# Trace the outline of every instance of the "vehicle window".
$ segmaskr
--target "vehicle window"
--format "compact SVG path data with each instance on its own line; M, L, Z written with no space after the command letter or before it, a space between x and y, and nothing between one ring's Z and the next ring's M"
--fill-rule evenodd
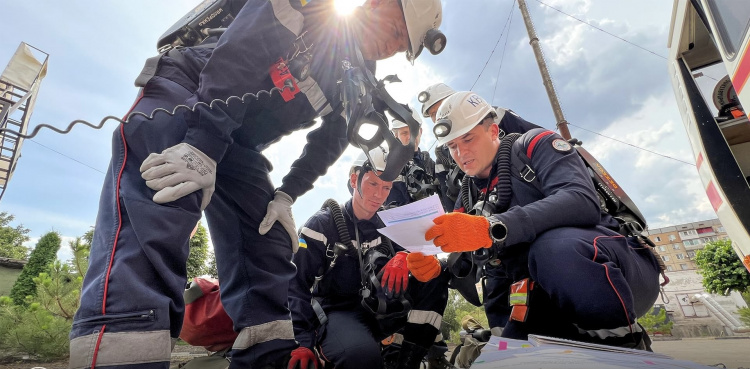
M747 0L709 0L708 2L715 21L718 27L726 50L729 55L733 55L742 48L742 42L747 32L748 26L750 23L750 7L747 3Z

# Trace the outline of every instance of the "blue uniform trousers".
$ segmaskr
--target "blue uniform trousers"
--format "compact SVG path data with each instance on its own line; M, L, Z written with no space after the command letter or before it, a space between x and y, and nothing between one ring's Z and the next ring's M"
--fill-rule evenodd
M321 353L325 360L334 364L334 368L347 369L351 368L362 369L383 369L380 341L398 331L402 332L404 339L426 349L432 346L438 333L443 312L447 304L448 296L447 278L438 277L425 283L410 278L408 288L412 309L408 316L390 319L376 319L373 314L360 307L351 310L327 312L328 322L319 329L318 345Z
M147 187L139 172L140 165L150 153L159 153L183 140L187 127L182 119L158 112L151 121L137 115L114 131L112 146L112 160L104 182L91 252L89 269L84 281L81 306L75 317L71 337L71 368L93 367L124 368L168 368L171 349L181 329L184 304L182 296L186 280L189 235L201 216L200 208L202 192L198 191L171 203L157 204L151 200L155 192ZM289 236L277 222L266 236L258 235L258 226L275 191L268 175L271 165L259 152L233 144L217 167L216 189L209 206L205 211L216 254L223 304L240 336L234 345L242 349L233 355L232 367L247 367L271 362L296 347L287 302L288 283L295 273ZM150 112L159 107L170 109L191 96L194 86L184 86L189 78L181 78L182 85L162 77L181 72L160 60L160 71L147 83L132 111Z
M504 337L523 339L530 333L584 340L592 337L587 332L596 332L604 330L639 330L633 326L635 318L649 311L658 295L658 267L654 255L649 249L610 230L600 226L586 228L565 227L552 229L540 235L529 247L527 257L505 259L501 262L512 269L515 260L528 263L528 274L520 267L508 273L513 282L529 276L537 284L529 297L529 314L525 323L509 320L503 332Z

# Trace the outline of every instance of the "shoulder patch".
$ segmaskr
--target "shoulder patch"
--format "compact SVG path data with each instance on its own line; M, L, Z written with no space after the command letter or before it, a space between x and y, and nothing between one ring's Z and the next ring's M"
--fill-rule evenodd
M305 239L301 237L300 237L298 241L298 246L301 248L307 248L307 243Z
M554 139L552 143L552 147L557 151L564 152L568 152L572 150L572 146L566 140L562 139Z

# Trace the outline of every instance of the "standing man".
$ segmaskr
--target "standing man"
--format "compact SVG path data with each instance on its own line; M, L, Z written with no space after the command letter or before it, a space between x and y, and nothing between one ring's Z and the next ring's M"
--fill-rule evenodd
M168 368L172 348L179 335L184 311L183 293L190 232L204 209L216 252L222 302L239 335L233 346L231 368L281 367L296 346L287 299L288 282L295 276L295 267L290 261L298 240L290 207L345 150L351 107L343 107L337 82L366 67L374 68L374 62L404 51L412 62L425 45L434 54L443 49L445 38L437 29L443 19L440 0L369 0L350 18L337 17L332 0L308 1L286 0L229 0L239 10L220 14L231 23L216 43L174 49L151 61L136 82L143 89L130 112L128 121L114 132L111 164L104 183L90 257L90 265L70 336L70 368ZM270 181L271 164L260 152L286 134L312 125L315 117L322 117L322 125L307 136L307 146L277 189ZM300 62L306 66L292 75L287 66ZM213 5L216 1L205 1L199 8Z
M440 197L442 202L443 195L440 191L439 184L435 175L435 163L430 157L428 151L421 151L419 147L422 133L422 119L417 111L409 107L406 108L412 112L412 116L420 125L419 132L415 140L416 144L413 158L409 160L399 176L393 183L393 188L385 204L388 206L401 206L430 196L437 193ZM410 127L405 122L397 118L393 118L391 124L391 129L394 135L404 144L408 144L411 139Z
M384 365L381 354L380 341L398 330L402 329L404 339L396 361L385 363L387 368L417 369L439 331L448 296L447 278L441 276L442 266L435 257L417 253L408 253L400 246L391 242L376 230L384 226L376 213L381 209L392 187L392 183L381 179L377 174L385 168L386 151L372 152L369 160L363 154L352 166L348 183L352 189L352 198L342 207L331 200L305 223L300 232L300 248L293 258L298 268L296 277L290 285L290 304L296 337L301 346L292 353L292 363L300 362L304 367L317 362L317 353L337 369L382 369Z
M466 174L470 193L455 212L438 217L425 237L446 252L471 252L475 262L495 265L506 275L510 289L510 317L502 333L504 337L524 339L531 333L643 349L648 349L648 336L635 319L650 310L658 294L658 264L649 248L637 239L619 234L619 223L600 208L598 198L585 165L574 148L557 134L541 129L534 129L522 135L509 135L501 140L498 136L497 114L485 100L475 93L468 91L454 94L444 101L438 112L434 131L439 142L447 146L454 160Z

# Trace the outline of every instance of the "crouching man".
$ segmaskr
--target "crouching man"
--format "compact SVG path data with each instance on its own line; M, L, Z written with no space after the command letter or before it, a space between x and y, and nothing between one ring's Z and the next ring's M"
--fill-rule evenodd
M406 252L403 248L378 233L377 229L384 226L376 214L388 197L392 183L380 179L377 174L385 168L386 152L377 148L370 152L370 160L363 154L351 168L349 182L353 190L352 198L341 207L332 200L327 201L324 208L311 217L300 231L300 249L293 259L298 268L296 278L291 281L289 296L296 340L301 344L292 354L289 368L299 363L301 367L318 366L318 352L321 359L331 363L338 369L382 369L384 365L381 355L380 341L402 328L404 339L399 356L395 363L384 363L387 367L416 369L438 333L448 296L448 279L441 276L442 266L434 256Z

